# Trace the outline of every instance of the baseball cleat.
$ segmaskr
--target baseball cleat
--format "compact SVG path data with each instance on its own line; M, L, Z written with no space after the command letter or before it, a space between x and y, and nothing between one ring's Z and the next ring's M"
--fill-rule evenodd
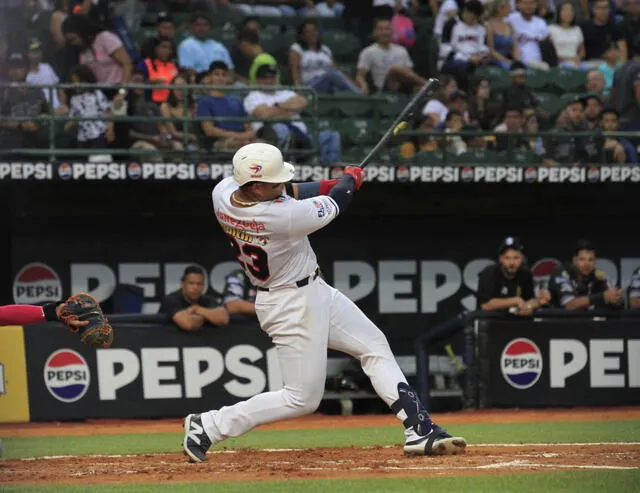
M188 456L192 462L201 462L206 461L206 454L212 443L206 433L202 424L201 415L199 414L189 414L184 421L184 426L185 434L183 442L183 448L184 454Z
M405 454L412 455L456 455L464 452L467 444L464 438L460 437L453 437L446 432L443 428L433 424L431 430L425 435L418 435L413 427L405 429L405 435L406 439L404 447Z

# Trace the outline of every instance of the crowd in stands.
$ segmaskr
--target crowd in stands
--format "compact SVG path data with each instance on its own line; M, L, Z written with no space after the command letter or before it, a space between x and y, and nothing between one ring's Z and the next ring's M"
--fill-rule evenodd
M298 159L314 159L323 164L341 161L345 143L354 143L340 131L339 119L347 110L339 107L325 127L311 128L302 118L311 112L310 90L295 92L280 86L306 87L320 95L319 106L332 96L359 98L395 95L408 98L433 75L442 83L415 120L414 129L431 133L404 139L398 146L397 159L411 160L424 155L521 152L545 164L637 163L638 139L614 137L606 132L640 130L640 0L442 0L370 0L350 1L256 0L249 2L229 0L30 0L4 2L0 9L0 83L25 82L30 85L99 84L109 88L40 89L9 85L0 92L0 115L23 117L23 121L0 120L0 150L5 156L10 149L48 147L38 115L49 112L74 117L62 130L75 133L65 147L144 150L152 160L163 160L161 149L176 152L230 152L249 142L264 141L301 152ZM138 83L172 85L149 90L119 86ZM217 85L216 89L189 90L179 87L188 84ZM555 130L555 135L544 139L532 134L542 130ZM131 122L112 122L111 116L135 116ZM371 120L381 120L377 112L358 115ZM378 133L368 135L373 144Z

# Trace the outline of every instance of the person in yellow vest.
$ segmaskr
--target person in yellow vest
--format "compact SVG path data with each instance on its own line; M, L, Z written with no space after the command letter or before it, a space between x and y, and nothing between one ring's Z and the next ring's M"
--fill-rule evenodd
M136 69L146 74L145 78L149 83L163 85L169 84L179 73L178 67L174 61L175 49L173 42L170 38L162 37L158 37L156 41L153 52L153 56L140 61ZM169 96L169 89L154 89L151 93L151 98L153 102L160 104L166 101Z

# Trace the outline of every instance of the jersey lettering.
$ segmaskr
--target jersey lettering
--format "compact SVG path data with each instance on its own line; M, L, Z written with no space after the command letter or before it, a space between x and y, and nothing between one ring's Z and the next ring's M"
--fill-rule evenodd
M229 238L236 254L237 259L245 271L248 270L253 276L262 281L266 281L270 276L268 261L268 256L265 250L258 246L245 243L241 244L234 238L229 235Z

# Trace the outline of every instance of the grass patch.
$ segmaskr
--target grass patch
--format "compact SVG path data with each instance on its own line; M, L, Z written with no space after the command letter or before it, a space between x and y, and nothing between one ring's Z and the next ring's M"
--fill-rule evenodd
M640 441L640 423L636 421L611 421L607 422L562 422L459 425L448 427L450 433L462 435L472 444L489 443L568 443ZM38 437L3 438L5 458L13 458L40 456L65 455L167 453L180 451L183 435L178 429L176 433ZM398 426L369 428L289 430L256 430L242 437L224 442L224 448L298 448L391 445L400 445L403 441L402 429Z
M158 484L104 485L56 485L39 487L29 486L2 486L3 493L84 493L88 491L95 493L200 493L204 492L229 493L244 493L250 491L258 491L262 493L325 493L329 490L333 493L393 493L423 491L445 491L449 493L525 493L529 492L564 493L574 492L589 493L613 492L620 493L637 493L640 489L640 471L567 471L526 474L515 474L437 478L375 479L349 480L338 479L332 480L293 480L274 482L181 483Z

